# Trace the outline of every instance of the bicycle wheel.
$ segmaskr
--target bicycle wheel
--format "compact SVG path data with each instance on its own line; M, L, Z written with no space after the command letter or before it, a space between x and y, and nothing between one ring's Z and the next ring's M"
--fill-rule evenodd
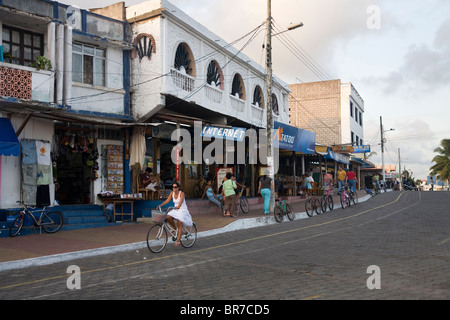
M183 233L180 240L182 246L186 248L190 248L191 247L195 244L197 237L197 228L195 224L194 222L192 226L183 226Z
M352 195L353 204L357 204L358 202L358 196L355 190L354 192L353 190Z
M293 210L290 204L286 203L286 214L289 220L292 221L293 221L295 217L294 214Z
M320 215L318 214L322 213L322 211L320 201L318 198L314 198L314 208L317 215Z
M60 230L63 224L63 217L61 213L59 212L51 212L47 214L44 214L44 217L42 221L41 220L41 225L43 229L46 233L54 233Z
M320 198L320 205L322 209L323 210L321 211L325 213L327 211L328 205L327 197L325 194L324 196Z
M25 218L25 215L21 212L15 219L11 225L9 231L9 233L10 237L14 237L18 235L20 232L23 226Z
M165 247L167 243L168 239L168 237L166 229L161 224L157 224L153 226L152 226L149 231L147 235L147 246L150 251L154 253L160 253Z
M249 212L249 204L247 198L245 196L241 196L240 199L240 208L243 213L246 214Z
M346 209L345 208L347 205L346 196L343 194L341 194L340 197L340 202L342 209Z
M279 206L280 205L276 205L274 209L274 215L275 219L278 223L282 223L283 219L283 212Z
M334 201L332 196L329 196L327 201L328 205L328 208L331 212L334 208Z
M313 216L313 213L314 209L313 204L311 199L307 199L305 203L305 209L308 216L311 217Z

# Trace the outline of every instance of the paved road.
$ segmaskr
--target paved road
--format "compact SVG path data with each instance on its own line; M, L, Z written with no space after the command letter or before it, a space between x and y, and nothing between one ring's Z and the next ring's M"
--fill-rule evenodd
M60 263L48 266L0 272L0 299L155 299L234 300L249 299L253 300L304 299L450 299L450 192L390 192L346 209L336 209L331 213L300 220L202 238L190 249L176 248L170 245L159 255L151 254L147 249L130 252ZM70 273L67 268L72 265L79 267L80 273Z

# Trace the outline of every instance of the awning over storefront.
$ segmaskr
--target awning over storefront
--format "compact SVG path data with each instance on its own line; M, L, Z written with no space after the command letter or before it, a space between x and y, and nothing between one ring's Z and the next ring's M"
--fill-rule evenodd
M314 155L316 151L315 150L316 134L312 132L285 124L278 122L274 122L274 133L275 137L278 141L278 145L280 149L283 149L306 154Z
M20 156L20 144L18 140L15 132L9 119L7 118L0 118L0 156Z
M340 153L336 153L330 150L329 149L328 154L323 158L328 159L335 160L335 161L346 165L350 164L350 156L347 154Z

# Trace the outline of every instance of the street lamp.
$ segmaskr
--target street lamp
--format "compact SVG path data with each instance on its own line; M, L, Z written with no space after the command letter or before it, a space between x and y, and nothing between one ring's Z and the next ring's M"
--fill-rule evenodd
M396 130L392 128L388 130L384 131L383 125L382 122L382 118L380 115L380 123L381 141L382 160L382 168L383 180L384 186L386 183L385 171L384 152L384 144L386 143L386 139L384 137L384 133L387 132L391 131L395 131Z
M272 83L273 79L272 72L272 21L271 0L267 0L268 11L267 24L267 59L266 63L267 71L266 81L267 93L267 164L269 168L269 176L273 182L275 181L274 176L274 169L275 163L273 153L273 145L272 141L273 137L273 130L274 124L272 110ZM303 26L303 23L299 23L297 24L291 24L288 29L278 34L298 28ZM273 213L275 204L274 197L271 196L269 211L271 213Z

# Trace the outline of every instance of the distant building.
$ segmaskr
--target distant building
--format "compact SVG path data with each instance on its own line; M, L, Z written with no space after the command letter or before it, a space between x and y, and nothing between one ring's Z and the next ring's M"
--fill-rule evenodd
M330 146L344 144L350 144L356 146L364 145L364 101L351 83L342 83L341 80L332 80L330 81L325 81L295 84L289 85L292 92L289 102L290 110L290 121L291 125L315 132L317 143Z

